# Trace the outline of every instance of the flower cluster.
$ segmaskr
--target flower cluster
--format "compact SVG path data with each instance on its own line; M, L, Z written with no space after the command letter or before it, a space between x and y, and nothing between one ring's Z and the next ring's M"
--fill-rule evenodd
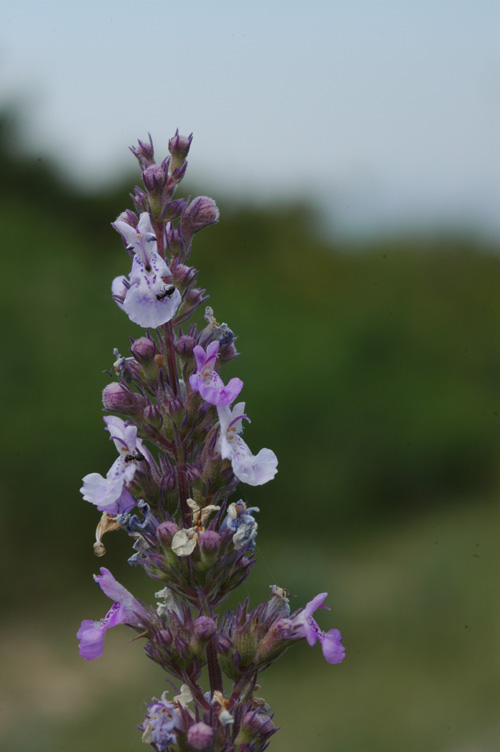
M229 501L240 483L258 487L275 478L278 457L266 447L254 455L242 436L246 402L236 402L244 386L241 378L222 379L220 368L237 356L234 334L227 324L217 322L212 307L206 306L202 328L192 321L193 314L208 300L204 290L196 286L198 271L189 264L194 234L218 221L219 213L214 201L204 195L191 201L173 197L185 173L192 138L176 134L169 142L169 156L158 165L151 139L132 149L141 166L143 187L137 187L132 197L135 211L125 210L112 225L122 238L131 269L111 282L112 297L133 323L146 330L132 342L129 356L123 357L115 349L110 382L103 391L105 428L119 455L104 477L97 471L84 476L81 493L102 515L96 530L95 554L104 555L103 534L120 529L131 537L133 552L128 561L162 584L153 606L140 602L103 567L95 580L113 604L101 621L84 620L78 632L81 656L89 660L101 657L107 630L125 624L143 638L147 655L169 673L178 692L170 701L167 691L150 702L141 727L143 741L157 751L196 750L255 752L265 749L275 729L269 705L255 695L257 675L292 645L305 639L312 646L319 640L327 663L339 663L345 655L338 629L322 632L312 615L322 606L327 594L322 593L291 615L286 590L272 585L270 598L252 611L247 600L234 611L218 612L222 603L248 576L256 560L257 507L248 508L243 500ZM203 690L200 677L206 667L210 687Z

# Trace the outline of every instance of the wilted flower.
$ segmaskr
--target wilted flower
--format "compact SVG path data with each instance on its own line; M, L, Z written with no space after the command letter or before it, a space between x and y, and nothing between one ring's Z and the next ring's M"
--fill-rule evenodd
M164 692L159 700L155 698L149 705L147 714L142 727L143 729L142 741L147 744L153 744L159 752L166 752L171 744L175 744L177 740L176 734L183 729L183 724L178 705L168 700L168 692Z
M248 508L244 501L240 500L238 502L232 503L228 506L227 515L223 522L222 529L226 528L234 532L233 539L234 546L236 550L247 547L252 551L255 547L255 541L258 525L253 516L254 513L260 511L257 507Z
M177 531L173 537L171 546L172 550L177 556L181 557L190 555L195 549L198 539L198 534L204 530L204 523L214 511L218 511L221 507L214 505L208 505L202 508L192 499L187 499L187 505L192 509L194 526L187 529L183 528Z

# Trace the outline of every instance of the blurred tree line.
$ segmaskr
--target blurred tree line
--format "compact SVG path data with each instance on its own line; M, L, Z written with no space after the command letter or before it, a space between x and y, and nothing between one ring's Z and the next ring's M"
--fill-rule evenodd
M274 449L280 460L278 477L263 488L240 487L243 498L261 508L259 521L267 536L315 539L320 546L339 545L344 537L411 515L432 504L469 503L498 491L500 367L500 257L498 248L472 237L445 235L368 241L354 245L344 240L327 240L318 230L319 219L308 205L233 206L214 196L221 208L221 223L195 238L192 262L200 270L199 283L208 290L216 315L236 332L241 356L224 370L225 379L237 374L246 382L242 396L252 421L244 435L254 452L266 445ZM21 153L9 117L0 122L1 220L3 245L2 426L3 572L15 565L23 597L45 599L50 575L77 580L98 569L92 554L93 529L99 516L79 495L81 477L92 470L106 474L115 452L102 428L100 394L109 379L113 346L128 355L129 337L142 335L110 299L111 278L130 270L120 239L109 224L130 202L132 182L103 194L84 194L64 182L49 162ZM14 595L14 583L5 577L6 595ZM199 192L211 194L207 184Z

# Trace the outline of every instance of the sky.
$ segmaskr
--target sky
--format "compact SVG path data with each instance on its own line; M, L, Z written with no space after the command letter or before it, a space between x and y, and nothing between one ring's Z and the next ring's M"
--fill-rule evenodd
M331 225L349 233L441 227L472 229L500 238L500 160L498 135L500 116L500 0L250 0L183 0L86 0L85 4L56 0L6 0L0 30L0 107L18 106L23 115L19 135L33 151L54 156L77 184L104 187L136 164L127 147L151 132L159 158L166 154L168 139L178 126L182 133L194 132L189 174L203 193L263 201L292 198L317 204L325 211Z

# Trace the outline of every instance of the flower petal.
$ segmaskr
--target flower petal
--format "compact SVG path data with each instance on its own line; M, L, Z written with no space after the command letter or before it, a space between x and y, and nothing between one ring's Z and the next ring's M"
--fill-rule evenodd
M337 629L331 629L328 633L324 634L319 638L321 642L323 655L329 664L336 664L342 662L345 656L345 649L342 643L341 632Z
M77 633L77 637L80 641L79 646L79 655L88 660L96 659L102 655L104 647L104 639L107 628L105 623L89 620L83 620L81 626Z
M235 436L230 443L232 446L232 455L231 459L234 473L239 480L253 486L261 485L269 481L276 475L278 461L274 452L267 448L262 448L255 457L247 445L240 436Z

